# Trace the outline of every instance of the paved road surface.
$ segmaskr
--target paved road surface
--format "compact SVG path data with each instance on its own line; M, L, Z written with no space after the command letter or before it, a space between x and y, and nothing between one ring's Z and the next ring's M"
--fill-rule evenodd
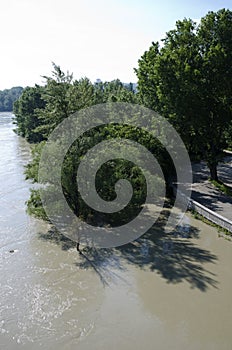
M209 172L205 162L200 162L202 163L193 164L193 176L192 195L192 199L196 200L196 201L217 213L232 221L232 197L227 196L213 186L208 180L209 176ZM225 162L219 164L218 171L219 179L232 188L232 155L228 155L225 159Z

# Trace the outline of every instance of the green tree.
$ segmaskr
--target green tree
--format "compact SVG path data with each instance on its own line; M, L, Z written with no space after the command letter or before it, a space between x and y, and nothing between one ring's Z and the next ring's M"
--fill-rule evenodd
M39 142L33 148L31 161L28 165L26 171L26 177L38 183L38 173L41 154L46 140L57 125L76 111L104 102L137 102L137 96L131 84L124 85L119 79L109 82L93 84L86 77L75 81L70 73L65 74L57 65L53 64L52 77L45 77L47 84L43 87L27 88L21 97L15 104L16 121L19 134L33 142ZM112 123L91 130L83 135L74 142L67 153L63 162L61 174L63 192L71 208L76 215L95 222L100 219L113 224L126 222L128 217L139 211L146 192L145 178L139 168L130 162L120 159L114 159L103 166L98 170L96 181L96 189L100 196L106 200L113 200L115 196L115 183L122 178L127 178L134 188L132 200L123 213L106 215L95 212L86 205L79 194L76 184L76 176L78 167L83 157L88 150L105 139L126 138L142 144L157 156L163 165L167 164L166 155L160 144L144 131L125 125L114 124L114 115L110 115ZM33 189L28 204L28 212L43 219L48 219L42 205L39 190ZM56 191L54 183L47 184L45 190L54 195ZM57 140L57 144L51 150L50 158L56 161L53 153L61 140ZM62 204L54 201L54 207ZM157 188L160 188L159 178L157 180ZM170 167L166 167L166 173L170 172ZM49 173L53 169L49 164Z
M43 101L45 101L45 108L37 113L38 117L40 121L40 125L36 129L36 131L42 134L45 139L47 138L50 133L62 120L70 115L70 100L69 91L73 77L68 71L66 75L60 67L53 62L53 69L51 77L43 76L46 81L45 89L44 90L42 96Z
M215 13L210 11L203 19L198 27L192 20L177 21L175 29L168 32L163 42L163 47L159 48L158 43L152 45L149 50L140 58L137 71L139 96L142 103L167 117L176 128L182 137L191 154L207 161L212 179L217 180L217 165L222 156L222 151L226 144L225 133L232 118L231 106L232 92L232 12L224 9Z
M133 89L133 88L132 84L124 84L118 79L108 82L103 82L95 83L94 88L94 94L95 98L94 100L94 104L110 102L119 102L138 103L137 95Z
M22 94L19 99L14 102L13 112L15 116L15 121L14 121L17 126L16 132L23 137L24 137L30 142L35 143L39 142L43 139L43 135L37 131L37 127L42 124L39 118L39 111L44 109L46 104L42 96L46 88L36 85L33 87L29 87L25 88Z
M46 104L44 109L37 110L37 115L40 121L40 125L36 129L46 139L54 128L63 120L76 111L93 105L99 103L120 101L129 102L137 102L137 97L130 84L126 86L118 80L97 84L93 84L86 78L73 81L72 75L63 73L59 66L53 65L52 77L46 77L46 85L42 94L42 98ZM95 222L103 216L110 224L119 223L119 218L117 214L111 214L106 218L104 214L96 213L87 206L80 196L76 184L76 176L78 167L83 157L89 149L103 140L120 137L134 140L142 144L153 152L160 151L160 147L157 142L144 132L125 125L110 124L96 128L86 133L74 142L67 153L63 163L61 176L63 192L71 208L76 215ZM112 200L115 196L115 190L114 186L118 179L127 178L132 184L134 191L132 202L128 206L127 210L119 217L124 223L128 216L137 211L146 192L145 179L137 167L133 164L122 159L115 159L103 166L98 172L96 180L96 188L98 193L106 200ZM27 167L26 176L36 182L38 181L38 173L40 157L44 143L42 142L33 149L32 160ZM41 203L40 195L38 190L33 190L30 198L28 202L28 209L30 213L45 219L47 219ZM46 186L46 191L55 193L54 184L51 183L50 186ZM112 115L112 123L115 117ZM53 204L59 206L59 202Z

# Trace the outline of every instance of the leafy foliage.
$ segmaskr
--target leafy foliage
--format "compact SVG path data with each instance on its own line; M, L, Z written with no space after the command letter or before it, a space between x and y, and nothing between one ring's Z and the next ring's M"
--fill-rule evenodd
M210 12L203 18L198 26L191 20L177 21L175 29L168 32L163 42L163 47L159 47L158 43L153 43L149 50L140 58L137 71L139 96L142 103L166 116L175 127L182 137L192 157L206 160L210 170L211 178L217 180L217 165L222 156L222 151L226 144L225 133L232 119L232 12L224 9L216 13Z
M39 143L33 147L32 158L26 169L26 177L36 182L38 181L39 162L44 143L56 126L73 113L87 107L106 102L125 102L136 103L138 99L132 85L125 85L118 80L110 82L100 82L93 84L86 77L75 81L70 73L65 74L57 65L53 64L52 77L43 77L47 80L45 87L26 88L22 96L15 104L15 111L18 133L32 142ZM74 142L67 153L63 163L61 176L63 192L71 208L76 215L94 223L104 220L112 225L126 222L130 216L141 210L146 194L146 181L139 168L132 163L121 159L115 159L105 164L99 169L96 179L96 189L98 193L104 200L109 201L115 198L115 183L122 178L127 179L131 182L133 189L133 197L127 208L118 214L110 214L106 216L89 208L79 194L76 184L76 176L78 167L85 153L96 144L106 139L125 138L137 141L149 149L161 158L161 163L166 164L164 155L161 145L145 132L126 125L109 124L99 127L87 132ZM28 212L41 218L47 219L41 203L40 195L38 190L32 190L28 205ZM55 192L54 184L47 184L46 190L48 194ZM156 189L160 187L159 179L157 179ZM56 201L55 206L61 205Z
M15 117L15 123L17 126L17 133L23 137L24 137L30 142L34 143L39 142L43 139L43 135L36 128L41 124L41 120L39 118L39 110L45 108L46 103L42 97L45 88L37 85L34 87L29 87L25 88L22 94L19 99L15 101L13 110Z
M212 179L217 181L217 165L222 155L222 150L228 144L232 145L231 137L232 109L232 12L224 9L216 13L210 12L203 18L198 26L190 19L176 22L176 27L166 34L162 47L155 43L140 58L136 71L138 78L138 93L134 91L133 84L124 85L119 79L109 82L98 82L93 84L88 78L74 80L72 74L64 72L54 63L51 77L44 77L47 83L43 86L27 87L14 105L15 121L17 125L17 132L30 142L39 144L33 148L32 161L27 165L26 176L36 182L38 181L38 170L41 153L45 141L57 125L76 111L102 103L111 102L119 102L140 103L158 112L167 118L174 126L182 137L192 158L206 160L209 167ZM105 139L124 138L138 142L154 154L162 168L167 184L176 176L172 161L161 143L144 131L128 125L119 125L112 123L87 132L73 143L65 157L61 173L63 192L70 206L75 214L88 220L93 223L100 220L105 220L111 225L127 222L129 216L134 215L140 210L146 191L145 179L139 168L132 163L121 159L114 159L106 163L99 169L96 179L96 190L105 201L112 201L116 195L114 186L118 179L127 178L133 186L133 197L126 210L120 213L120 223L118 214L111 214L107 217L88 208L80 196L76 184L77 167L88 150ZM29 212L41 218L47 219L43 208L38 190L33 190L28 203ZM49 184L46 190L54 193L54 184ZM158 177L154 187L160 186Z
M0 91L0 112L8 111L12 111L14 102L19 98L23 91L23 88L21 87L14 87L10 89L6 89L2 91Z

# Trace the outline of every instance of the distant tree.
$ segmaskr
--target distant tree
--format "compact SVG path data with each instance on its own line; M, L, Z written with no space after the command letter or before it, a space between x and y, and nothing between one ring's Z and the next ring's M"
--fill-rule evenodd
M132 84L124 84L118 79L108 82L104 82L96 83L94 87L95 97L95 103L117 102L121 102L136 103L138 102L137 96L132 86Z
M175 29L168 32L160 49L158 43L153 43L149 50L140 58L137 70L139 96L141 103L157 111L167 117L176 128L182 137L191 154L206 160L210 171L211 179L218 180L217 171L217 165L222 156L222 151L226 144L225 133L232 119L232 38L232 12L224 9L216 13L210 12L202 19L199 27L191 20L177 21Z
M19 98L23 91L23 88L21 87L14 87L10 89L6 89L2 91L0 91L0 112L9 111L13 111L13 103Z

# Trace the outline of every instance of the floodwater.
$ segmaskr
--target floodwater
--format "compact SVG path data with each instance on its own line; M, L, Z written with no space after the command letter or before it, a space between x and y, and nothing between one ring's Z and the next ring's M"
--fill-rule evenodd
M24 180L24 166L30 158L30 150L28 144L14 133L10 113L2 113L0 117L0 314L0 349L9 350L22 349L29 350L46 349L53 350L133 350L169 350L232 350L232 243L220 237L215 229L187 215L175 235L164 236L162 226L157 226L136 242L116 249L86 250L81 257L70 242L49 233L45 224L28 216L25 211L25 202L29 195L30 183Z

